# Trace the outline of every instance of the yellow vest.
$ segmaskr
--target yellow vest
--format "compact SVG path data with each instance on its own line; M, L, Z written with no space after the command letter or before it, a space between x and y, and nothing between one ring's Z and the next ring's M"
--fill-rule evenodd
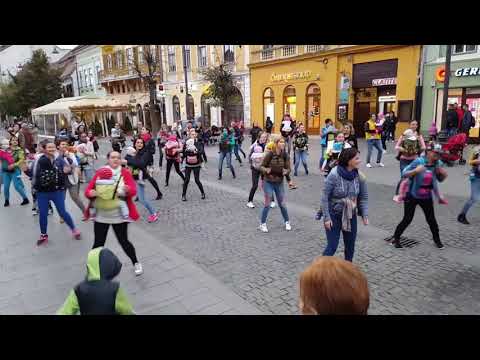
M373 139L381 139L381 134L373 133L366 132L365 135L366 136L366 140ZM376 128L376 123L370 119L367 123L368 125L368 129L371 130L375 130Z

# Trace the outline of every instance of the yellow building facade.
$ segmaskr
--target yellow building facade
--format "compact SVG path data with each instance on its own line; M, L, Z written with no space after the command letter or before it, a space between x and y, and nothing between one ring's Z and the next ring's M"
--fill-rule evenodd
M202 117L205 125L221 125L225 110L210 106L205 96L209 85L203 78L200 72L205 68L222 64L230 68L233 74L236 87L238 91L238 101L229 110L228 119L244 120L245 126L249 126L250 114L250 88L248 63L250 54L249 45L162 45L163 73L163 91L162 96L165 101L167 124L171 125L177 120L193 120ZM184 72L184 61L183 46L185 47L185 55L187 68ZM185 84L185 75L188 83L188 102Z
M251 84L251 111L252 123L256 123L263 127L267 116L274 122L274 130L278 133L283 114L289 114L299 123L304 123L309 134L318 135L327 118L334 120L337 127L348 121L352 122L358 135L363 136L363 124L368 118L370 113L381 113L393 110L398 117L397 134L403 131L414 117L416 88L420 62L421 46L379 45L303 45L273 46L251 46L250 80Z

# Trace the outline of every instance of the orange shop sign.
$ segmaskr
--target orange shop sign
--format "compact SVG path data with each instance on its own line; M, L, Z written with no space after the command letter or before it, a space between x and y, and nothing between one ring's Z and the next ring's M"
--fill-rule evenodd
M441 66L436 69L435 77L437 82L444 82L445 78L445 67L443 66Z

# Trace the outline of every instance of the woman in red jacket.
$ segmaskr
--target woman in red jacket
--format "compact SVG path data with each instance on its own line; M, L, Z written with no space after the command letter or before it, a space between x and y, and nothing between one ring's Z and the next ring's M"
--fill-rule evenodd
M93 248L104 247L109 229L111 225L122 248L131 261L134 266L137 277L143 273L143 268L136 256L136 252L134 246L128 239L128 226L129 222L124 219L118 206L109 206L103 198L101 202L95 202L96 212L96 216L94 226L94 236L95 238ZM112 171L114 179L116 183L114 194L121 192L124 197L128 207L130 219L134 221L139 220L139 215L133 200L137 193L136 185L132 175L129 171L121 166L122 162L120 153L114 151L108 154L108 165L105 167ZM98 176L98 172L102 170L101 167L85 189L85 196L89 199L94 199L98 196L95 189Z

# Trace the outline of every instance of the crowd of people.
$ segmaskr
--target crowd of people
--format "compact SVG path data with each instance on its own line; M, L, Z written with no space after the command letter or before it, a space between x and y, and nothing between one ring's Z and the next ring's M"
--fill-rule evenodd
M159 213L153 202L163 198L155 174L154 155L159 151L159 168L166 164L165 187L169 186L172 166L182 182L181 200L186 201L192 172L202 200L207 198L201 179L202 168L207 164L206 146L218 146L218 180L222 181L224 160L234 179L237 175L232 159L233 155L241 168L246 162L251 173L251 185L246 204L249 209L255 209L254 196L260 186L265 195L259 215L259 231L266 233L268 216L272 208L279 207L286 231L292 230L285 194L285 181L291 191L297 187L290 176L298 177L300 165L307 177L310 173L308 163L310 143L304 126L287 114L281 120L278 135L272 133L275 124L267 117L264 130L254 123L249 132L251 143L247 151L242 148L246 135L242 121L232 121L229 126L206 128L189 121L184 128L181 121L172 126L163 125L156 135L146 126L134 135L131 145L120 125L116 123L110 135L111 146L105 162L98 154L100 149L94 133L82 123L72 132L62 128L54 139L39 141L37 126L19 123L8 129L8 136L0 142L0 159L5 200L4 206L9 208L11 182L22 199L21 206L31 203L21 176L23 172L31 181L32 215L39 215L40 235L36 245L48 244L48 220L55 206L62 223L66 223L74 239L80 240L81 234L65 204L67 193L83 215L81 221L93 220L94 244L87 257L88 278L71 291L59 314L134 314L133 309L118 284L114 286L112 280L120 272L121 264L113 253L105 247L108 230L111 226L120 245L130 259L136 276L143 274L143 267L128 236L129 224L141 218L135 203L139 202L146 210L148 223L158 222ZM331 119L326 119L320 138L321 151L318 168L325 178L316 218L323 221L327 243L323 253L300 277L300 309L303 314L367 314L369 302L368 285L365 277L353 263L359 218L365 226L369 224L367 178L359 169L361 162L357 139L352 122L345 122L338 130ZM448 176L441 161L442 146L436 142L436 132L426 141L420 133L416 121L411 122L407 130L395 138L397 120L394 112L386 114L372 114L364 127L367 142L366 167L371 168L372 150L376 149L376 165L383 168L382 156L387 150L387 141L394 141L399 163L400 175L393 200L404 205L404 214L390 241L395 248L402 248L401 236L413 219L417 204L422 208L437 248L443 249L433 204L436 197L440 204L448 204L438 185ZM470 160L471 197L458 215L458 222L469 224L466 215L474 203L480 199L480 148L476 148ZM344 260L333 257L337 250L341 234L344 242ZM147 183L156 191L156 199L150 202L146 195ZM457 125L467 128L468 111L468 106ZM92 281L102 281L102 289L93 286ZM81 197L81 183L87 184ZM345 287L356 288L351 292L345 291ZM336 271L336 276L326 275Z

